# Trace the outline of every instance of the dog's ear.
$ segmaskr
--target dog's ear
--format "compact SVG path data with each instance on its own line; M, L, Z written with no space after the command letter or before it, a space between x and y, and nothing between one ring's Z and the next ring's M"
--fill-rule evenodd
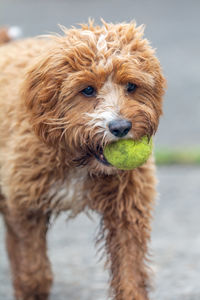
M65 79L69 71L69 67L67 61L64 57L64 55L60 55L60 53L55 50L45 54L28 70L22 89L22 99L30 115L31 122L36 133L44 142L52 145L56 145L61 135L61 130L52 130L50 123L61 114L60 110L59 101L60 92L62 83L64 78Z

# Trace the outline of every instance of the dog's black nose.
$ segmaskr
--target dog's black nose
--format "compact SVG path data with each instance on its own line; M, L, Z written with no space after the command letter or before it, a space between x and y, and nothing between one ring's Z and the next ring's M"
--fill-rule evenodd
M119 120L114 120L110 122L109 122L108 126L110 131L114 136L118 137L122 137L126 135L127 135L127 134L130 130L132 126L132 123L130 121L121 119L117 119Z

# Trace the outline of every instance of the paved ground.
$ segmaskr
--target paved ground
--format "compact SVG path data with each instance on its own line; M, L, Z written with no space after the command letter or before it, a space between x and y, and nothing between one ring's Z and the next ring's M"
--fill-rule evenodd
M165 114L162 120L158 136L158 144L164 146L181 146L199 144L199 138L200 120L199 116L200 108L200 78L199 74L200 66L200 61L199 57L200 49L200 33L199 35L200 21L199 15L200 9L200 0L166 0L153 0L149 1L145 0L73 0L33 0L0 0L0 24L20 25L23 29L25 36L41 34L51 31L58 31L57 24L62 24L68 26L87 21L89 16L93 17L98 21L102 16L105 20L115 22L128 21L132 19L136 19L138 24L146 23L146 37L152 41L152 45L157 48L157 52L160 59L166 76L168 81L168 89L165 101Z
M200 222L199 213L200 209L199 192L199 186L200 168L191 168L163 167L158 170L160 198L156 208L151 247L154 257L153 269L156 271L155 291L152 295L152 300L200 300L200 234L199 230L200 226ZM98 219L95 215L93 221L82 215L66 225L64 214L57 221L50 232L49 237L49 252L55 275L55 282L52 294L51 300L71 299L72 300L105 300L107 293L107 274L103 269L103 262L98 262L98 256L95 255L94 239L98 226ZM12 293L10 285L10 277L8 269L8 264L4 248L3 237L3 227L0 223L0 300L12 300Z

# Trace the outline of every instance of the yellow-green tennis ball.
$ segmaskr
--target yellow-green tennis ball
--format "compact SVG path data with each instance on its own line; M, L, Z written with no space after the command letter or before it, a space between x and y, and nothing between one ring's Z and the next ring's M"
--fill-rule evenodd
M111 143L107 145L104 149L104 155L108 162L112 165L119 169L126 170L131 170L142 165L143 164L147 161L152 152L153 143L151 138L149 142L147 135L145 136L140 139L141 140L125 139L119 140Z

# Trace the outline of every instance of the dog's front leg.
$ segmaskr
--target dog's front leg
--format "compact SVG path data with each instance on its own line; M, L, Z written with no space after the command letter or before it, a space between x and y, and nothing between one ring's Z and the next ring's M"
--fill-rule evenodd
M51 270L46 253L46 244L47 218L46 216L32 215L27 216L15 214L13 212L5 214L5 221L7 229L7 247L11 265L15 294L17 300L47 300L49 291L52 281L52 277Z
M91 208L99 212L102 216L102 235L100 240L104 239L108 260L108 264L111 270L111 291L113 300L148 300L148 292L150 284L150 276L148 267L146 266L146 262L148 251L148 242L150 238L151 226L150 228L152 206L154 202L155 194L155 179L153 175L154 169L149 167L145 167L134 171L122 173L118 176L99 177L98 180L93 179L91 187L91 193L93 201L90 202Z
M120 219L112 220L110 218L104 217L104 229L106 233L106 248L108 256L108 262L111 268L111 291L113 299L118 300L148 300L148 273L145 264L145 257L147 250L147 241L148 237L145 233L143 226L146 226L138 219L132 220L132 222L125 219L121 220Z

